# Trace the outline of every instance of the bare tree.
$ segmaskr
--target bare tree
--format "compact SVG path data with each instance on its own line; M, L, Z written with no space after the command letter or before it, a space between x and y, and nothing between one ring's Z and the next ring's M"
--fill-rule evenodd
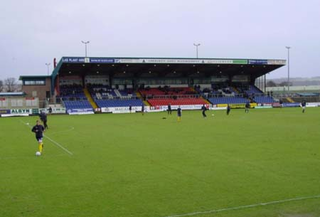
M292 86L292 84L290 81L289 83L287 81L285 81L281 82L278 86L288 86L288 83L289 85L290 86Z
M7 91L8 92L13 92L15 91L17 82L15 78L11 77L12 78L8 78L4 80L4 84L5 84Z
M273 81L271 80L267 82L267 87L275 87L278 85Z
M16 86L15 91L20 92L22 91L22 83L21 82L17 82Z

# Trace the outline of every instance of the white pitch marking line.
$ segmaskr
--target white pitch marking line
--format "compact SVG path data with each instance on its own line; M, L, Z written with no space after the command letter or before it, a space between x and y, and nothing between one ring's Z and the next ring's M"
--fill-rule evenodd
M45 134L44 137L48 139L53 143L68 153L68 154L73 155L73 153L68 150L58 143L47 136Z
M59 147L66 152L71 155L73 155L73 153L69 151L69 150L65 148L61 145L55 141L53 140L49 137L45 135L43 136L46 138L54 144ZM22 121L21 119L20 122L21 122L30 128L33 128L27 124L27 123Z
M286 199L283 200L273 201L263 203L259 203L255 204L247 205L242 206L225 208L213 210L203 211L196 212L190 213L180 214L168 216L165 217L179 217L190 216L208 214L213 213L217 213L227 211L237 210L262 206L277 204L289 202L294 201L298 201L312 199L320 198L320 195L316 195L314 196L302 197Z

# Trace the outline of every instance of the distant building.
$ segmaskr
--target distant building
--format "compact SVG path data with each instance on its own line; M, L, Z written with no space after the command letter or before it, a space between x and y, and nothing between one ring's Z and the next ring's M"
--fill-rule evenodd
M22 90L26 95L26 97L31 98L38 98L40 102L40 107L44 107L45 103L44 102L51 98L51 87L52 89L51 82L51 76L20 76L19 80L23 81L22 82Z

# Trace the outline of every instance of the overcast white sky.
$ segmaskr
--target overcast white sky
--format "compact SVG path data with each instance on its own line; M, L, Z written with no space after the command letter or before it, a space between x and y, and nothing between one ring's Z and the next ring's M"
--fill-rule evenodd
M50 63L50 73L52 69L52 61L54 57L59 61L62 56L84 56L84 45L80 42L89 40L88 49L88 57L195 57L196 53L194 43L201 43L199 50L199 58L243 58L266 59L287 59L287 51L285 46L291 46L290 55L290 77L307 77L320 76L318 64L320 55L320 0L267 0L263 1L255 0L120 0L57 0L53 1L43 0L12 0L1 2L0 25L0 79L11 77L17 78L21 75L47 75L47 69L46 63ZM286 66L269 74L268 78L287 77L287 70Z

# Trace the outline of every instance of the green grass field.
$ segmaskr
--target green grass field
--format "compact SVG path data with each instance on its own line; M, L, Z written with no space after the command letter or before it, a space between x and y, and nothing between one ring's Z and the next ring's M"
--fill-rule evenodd
M169 117L166 113L130 114L108 114L81 116L56 115L47 117L50 129L44 134L48 137L44 139L44 154L36 158L37 143L30 129L38 117L0 118L0 217L163 217L174 216L217 217L295 216L320 216L320 108L309 108L303 115L300 108L252 110L246 115L243 110L232 110L230 115L226 116L225 111L208 111L206 119L202 118L200 111L183 111L182 122L177 122L176 113ZM58 146L59 145L67 149L72 155Z

